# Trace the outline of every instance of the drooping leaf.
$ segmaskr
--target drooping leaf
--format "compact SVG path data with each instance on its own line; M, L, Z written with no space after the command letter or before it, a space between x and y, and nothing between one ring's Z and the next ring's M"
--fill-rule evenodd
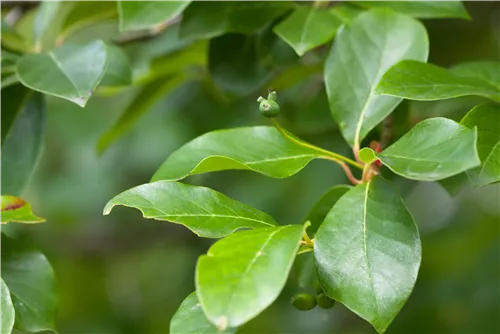
M9 87L1 93L5 96L9 96L9 99L2 99L2 136L5 136L2 141L2 147L1 156L2 160L1 173L1 188L2 194L7 194L18 196L21 194L28 182L36 166L43 146L45 127L45 120L46 114L44 97L38 93L30 92L24 87L19 85Z
M233 333L237 330L234 328L228 328L221 332L211 323L207 319L202 309L197 297L196 292L192 292L182 303L172 318L170 325L170 334L226 334Z
M477 134L476 129L470 129L449 119L443 118L430 118L419 123L409 132L380 153L375 153L382 163L395 173L410 179L425 181L435 181L449 177L478 166L480 162L476 148Z
M12 301L9 289L8 288L4 281L0 277L0 299L1 297L0 304L0 334L11 334L15 319L15 312Z
M480 79L457 75L446 69L430 64L407 60L399 63L392 67L385 73L376 89L376 93L379 94L400 97L415 100L429 101L453 98L468 95L475 95L485 97L496 101L500 101L500 88L492 85L486 81Z
M60 6L61 2L59 1L48 1L44 2L40 2L39 6L34 22L34 35L35 49L38 49L42 38L52 22Z
M399 312L410 295L416 280L421 258L421 246L417 226L396 189L389 181L378 176L366 183L356 186L339 199L328 214L318 231L315 238L314 255L320 283L326 295L340 302L364 319L371 323L379 333L383 333Z
M59 48L42 54L28 54L22 57L18 63L17 74L22 84L34 90L66 99L84 108L92 93L104 75L106 59L106 49L105 44L101 41L97 41L84 45L78 46L76 45L66 44Z
M428 19L433 18L456 18L471 19L464 6L463 5L462 1L352 1L351 3L364 8L378 8L380 7L389 8L395 11L418 18Z
M456 65L449 69L455 74L464 77L474 78L483 80L496 87L500 89L500 61L470 61L468 62L464 62Z
M227 1L215 2L193 1L184 11L180 29L180 36L184 38L209 39L227 33L253 34L264 27L275 19L287 12L293 6L292 2L286 1L253 2L247 1Z
M106 55L105 74L100 82L99 86L125 86L131 84L132 80L132 75L131 64L129 59L125 52L119 47L113 44L106 44Z
M9 195L1 195L1 223L4 224L11 222L26 223L39 223L45 221L45 219L35 216L32 211L31 205L22 199L21 198Z
M326 9L318 8L303 5L305 6L298 6L291 15L274 27L274 32L279 36L293 48L300 57L308 51L331 40L342 23L343 22Z
M462 119L461 124L469 128L477 127L477 149L482 166L466 171L472 181L476 186L480 186L500 181L500 107L496 105L481 105L475 107Z
M36 332L48 330L55 330L55 319L57 308L57 300L55 290L55 282L53 270L45 256L41 253L36 251L14 252L5 252L3 246L2 240L2 256L1 267L2 277L9 288L15 310L16 316L14 328L22 331L31 332Z
M350 145L355 146L378 124L401 102L400 98L374 95L374 90L385 71L395 64L404 59L426 60L428 53L428 40L426 31L422 24L412 18L387 10L375 9L356 16L351 23L338 33L325 65L325 82L332 114L339 126L344 137Z
M202 237L213 238L220 238L230 234L241 228L260 228L277 225L272 217L250 206L231 199L224 195L209 188L195 186L174 182L160 181L139 186L126 191L116 196L108 202L104 210L104 215L108 215L114 206L119 205L136 208L140 210L145 218L151 218L184 225L196 234Z
M256 47L256 39L252 36L246 36L238 34L227 34L219 37L214 38L210 41L208 67L211 75L214 81L221 90L231 95L243 96L252 94L269 80L271 73L263 66L258 57Z
M332 207L351 187L347 185L336 185L327 190L315 204L311 209L304 221L310 221L311 225L308 230L308 233L315 234L321 224Z
M266 308L276 299L283 288L298 250L304 227L299 225L287 225L289 226L272 227L238 232L215 243L209 250L207 254L199 258L196 269L196 282L197 294L207 318L220 329L224 329L228 327L237 327L252 319Z
M139 30L153 28L172 19L179 14L189 5L190 1L118 1L118 6L120 30L123 31Z
M273 127L258 126L215 131L207 133L186 144L173 153L161 166L153 176L151 181L164 180L179 180L191 175L209 172L236 169L251 170L270 177L281 178L290 176L298 172L313 159L320 158L320 153L310 148L301 146L286 139Z

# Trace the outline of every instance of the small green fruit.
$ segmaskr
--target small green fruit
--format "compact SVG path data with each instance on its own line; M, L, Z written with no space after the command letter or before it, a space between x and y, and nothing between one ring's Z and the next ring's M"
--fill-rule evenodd
M319 282L317 281L314 282L314 288L317 295L318 293L318 295L323 293L324 292Z
M321 308L325 309L329 309L333 307L335 303L335 300L331 299L324 294L325 293L320 293L317 297L317 303Z
M261 114L269 118L273 118L277 116L278 115L280 111L280 107L279 106L276 102L272 100L262 99L259 106L259 110Z
M294 307L298 310L306 311L309 310L313 309L316 305L316 298L312 295L306 293L302 293L296 295L292 297L291 302Z
M267 98L268 100L277 101L277 95L276 91L275 91L271 89L269 89L268 97Z

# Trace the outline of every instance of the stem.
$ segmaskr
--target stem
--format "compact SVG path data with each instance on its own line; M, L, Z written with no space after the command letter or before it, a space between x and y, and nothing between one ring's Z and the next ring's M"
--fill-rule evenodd
M307 244L310 247L314 247L314 242L311 240L306 231L304 231L303 236L306 246Z

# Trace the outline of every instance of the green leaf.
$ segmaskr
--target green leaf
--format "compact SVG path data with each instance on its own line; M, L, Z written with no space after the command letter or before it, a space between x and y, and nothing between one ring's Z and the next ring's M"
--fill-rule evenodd
M274 28L274 32L293 48L299 56L316 47L326 43L332 39L342 23L343 22L327 10L304 5L296 8L294 12Z
M192 292L182 303L172 318L170 325L170 334L226 334L233 333L237 330L234 328L228 328L221 332L211 323L207 319L202 309L197 297L196 292Z
M54 322L57 309L57 300L55 292L55 282L53 270L45 256L41 253L36 251L14 252L5 252L2 246L2 253L1 270L3 279L9 288L16 315L15 324L15 328L23 331L32 332L37 332L47 330L55 331L55 326Z
M18 78L16 74L13 74L6 77L2 76L1 83L1 87L2 91L3 89L11 86L18 83L19 82Z
M340 302L364 319L371 323L379 333L383 333L399 312L410 295L416 280L421 258L421 245L417 227L395 187L388 181L378 176L368 182L355 187L341 197L331 210L316 234L314 252L319 281L326 295Z
M299 225L284 226L258 229L238 232L215 243L209 250L207 254L199 258L196 268L196 282L197 294L207 318L220 329L240 326L256 316L266 308L277 298L284 286L299 247L304 227Z
M330 13L337 17L339 19L343 22L347 24L351 22L356 16L363 12L363 11L346 3L341 3L337 5L330 9Z
M224 170L239 169L255 171L269 177L282 178L290 176L298 172L313 159L322 157L317 152L311 148L301 146L288 140L273 127L259 126L215 131L207 133L186 144L176 151L165 161L154 175L151 181L164 180L179 180L191 175Z
M395 64L404 59L413 59L426 61L428 53L428 40L425 28L421 23L409 17L386 10L375 9L358 15L351 23L338 33L331 51L326 61L324 74L331 112L347 142L353 146L359 146L361 140L378 124L401 102L400 98L374 95L374 90L385 71Z
M472 61L468 62L464 62L454 66L449 70L455 74L464 77L474 78L483 80L487 82L491 85L496 87L500 90L500 62L496 61Z
M462 119L461 124L469 128L477 127L477 149L482 165L474 169L468 170L467 173L471 180L476 186L480 186L500 181L500 133L499 129L500 125L500 107L497 105L481 105L475 107Z
M28 54L22 57L18 63L17 74L22 84L36 91L66 99L77 104L84 108L92 93L102 78L105 71L106 55L106 49L105 44L101 41L97 41L81 46L66 44L58 49L42 54Z
M118 1L118 7L120 30L124 31L148 29L153 28L170 20L182 13L183 10L189 5L190 1Z
M26 223L37 223L44 222L45 219L35 216L32 211L31 205L22 199L14 196L8 195L1 195L1 223L4 224L11 222Z
M61 2L59 1L48 1L44 2L42 1L39 5L37 13L34 20L34 35L35 49L39 49L42 38L52 22L59 9Z
M15 313L9 289L8 288L4 281L0 277L0 299L1 297L0 304L0 311L1 309L0 318L0 334L10 334L12 331L15 319Z
M115 45L111 44L106 44L106 57L105 72L104 76L100 82L99 86L125 86L131 84L132 80L132 73L131 64L129 59L126 53L119 47Z
M351 186L345 185L336 185L327 190L315 204L310 211L304 221L311 221L311 226L307 231L314 235L332 207L347 191L351 189Z
M108 215L114 206L119 205L136 208L140 210L145 218L167 221L185 226L199 236L210 238L220 238L230 234L241 228L256 228L273 226L277 224L272 217L250 206L231 199L224 195L209 188L195 186L174 182L160 181L139 186L126 191L116 196L108 202L104 210L104 215Z
M253 2L245 1L226 1L216 2L194 1L184 11L180 29L180 36L184 38L208 39L228 33L252 34L263 28L267 25L286 12L293 6L293 2L285 1Z
M354 1L350 3L366 8L378 8L380 7L389 8L400 13L423 19L440 18L458 18L471 19L461 1Z
M375 153L372 149L368 147L364 147L358 152L359 158L362 161L368 164L370 164L377 160L378 159Z
M46 114L44 97L38 93L30 92L21 85L16 85L2 91L3 96L10 96L2 101L2 136L5 136L2 141L2 147L1 156L2 160L1 177L1 188L2 194L8 194L17 196L21 195L31 176L36 166L40 156L43 145L45 129L45 120ZM4 104L4 100L11 100Z
M9 25L3 18L1 21L1 42L2 48L6 48L12 51L22 52L26 52L28 48L24 39L16 32L14 28Z
M429 101L453 98L468 95L475 95L485 97L496 101L500 101L500 87L496 87L481 79L459 76L448 70L431 64L423 63L416 61L402 61L388 70L384 75L376 89L376 93L380 94L400 97L415 100Z
M393 144L380 153L375 153L381 161L385 165L395 173L410 179L425 181L434 181L453 176L471 168L477 167L480 163L476 147L477 133L476 129L470 129L449 119L443 118L431 118L418 123L413 129Z

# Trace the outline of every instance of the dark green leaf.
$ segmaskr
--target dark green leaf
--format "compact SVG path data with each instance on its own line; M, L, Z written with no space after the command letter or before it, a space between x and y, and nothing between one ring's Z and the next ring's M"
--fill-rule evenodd
M474 184L478 186L500 181L500 107L496 105L481 105L475 107L462 119L461 124L471 128L477 127L477 149L482 165L474 169L466 171Z
M106 44L106 56L105 73L99 85L100 86L125 86L131 84L132 78L131 64L129 59L125 52L119 47L115 45L111 44Z
M500 101L500 89L481 79L459 76L446 69L430 64L407 60L399 63L392 67L385 73L376 89L376 93L380 94L400 97L415 100L429 101L453 98L468 95L475 95L485 97L496 101Z
M450 70L455 74L464 77L474 78L483 80L496 87L500 90L500 62L496 61L469 61L471 62L466 62L453 66Z
M104 210L104 215L108 215L114 206L119 205L136 208L140 210L145 218L151 218L184 225L198 235L202 237L213 238L220 238L230 234L241 228L256 228L273 226L277 224L272 217L252 207L229 198L209 188L193 186L175 182L160 181L139 186L126 191L118 195L108 202Z
M479 165L480 162L476 148L477 133L476 129L470 129L449 119L443 118L432 118L420 122L409 132L393 144L380 153L375 153L384 164L395 173L410 179L425 181L435 181L452 176Z
M15 328L23 331L32 332L37 332L47 330L55 331L55 326L54 322L57 308L57 300L55 290L55 282L53 270L45 256L39 252L34 251L24 252L5 252L2 248L2 256L1 267L2 277L9 288L16 315L15 324Z
M385 71L398 62L404 59L413 59L426 61L428 53L428 39L425 29L421 23L409 17L386 10L378 10L370 11L360 14L344 29L338 33L325 65L325 81L332 115L338 124L345 139L353 146L358 146L361 140L378 124L401 102L400 98L374 95L374 90Z
M39 4L38 10L34 22L34 35L35 49L40 49L41 40L47 30L50 26L58 11L61 3L60 1L49 1L43 2L42 0Z
M320 283L326 295L342 303L358 315L372 324L379 333L383 333L399 312L410 295L416 280L421 258L421 247L419 235L416 225L396 189L389 181L378 176L366 183L356 186L339 199L327 216L316 235L314 253Z
M0 334L10 334L12 330L14 324L15 318L15 313L11 297L10 292L7 286L4 281L0 277L0 311L1 309L0 318Z
M335 16L326 9L303 5L296 8L294 12L274 28L274 32L278 35L293 48L301 56L308 51L331 40L342 23L340 19Z
M245 1L226 1L216 2L194 1L187 8L184 12L180 31L180 35L185 38L209 39L227 33L253 34L286 12L293 6L292 2L284 1L255 2Z
M461 1L354 1L351 3L366 8L377 8L382 7L389 8L395 11L418 18L422 18L426 19L433 18L459 18L470 19L470 17L463 5Z
M199 258L196 269L196 282L197 294L207 318L221 330L230 327L237 327L252 319L265 309L277 298L284 286L299 247L304 227L299 225L287 225L289 226L272 227L238 232L215 243L209 250L207 254Z
M153 28L161 24L165 23L182 13L183 10L189 5L190 1L118 1L118 8L120 24L120 30L122 31L139 30Z
M228 328L221 332L211 323L207 319L202 309L197 297L196 292L192 292L182 303L172 318L170 325L170 334L226 334L233 333L237 330L233 328Z
M281 178L290 176L298 172L313 159L322 157L317 152L311 148L301 146L288 140L273 127L267 127L261 126L214 131L205 134L184 145L170 156L153 176L152 181L163 180L179 180L191 175L209 172L236 169L251 170L270 177Z
M45 102L44 98L41 94L32 92L28 93L26 88L16 85L2 91L2 94L8 94L13 93L13 95L3 95L10 98L2 100L2 133L5 137L2 142L1 161L2 159L1 178L1 188L2 194L7 194L17 196L21 195L33 172L40 156L43 145L45 128ZM6 127L4 128L4 120Z
M347 185L336 185L327 190L312 208L305 219L305 221L311 221L311 226L307 231L314 235L332 207L351 187Z
M45 219L35 216L32 211L31 205L22 199L14 196L8 195L1 195L1 223L4 224L11 222L26 223L37 223L44 222Z
M101 41L97 41L81 46L66 44L58 49L42 54L28 54L22 57L18 63L17 73L21 82L26 86L34 90L66 99L77 104L83 108L92 94L92 93L102 78L105 71L106 55L106 49L105 44Z

